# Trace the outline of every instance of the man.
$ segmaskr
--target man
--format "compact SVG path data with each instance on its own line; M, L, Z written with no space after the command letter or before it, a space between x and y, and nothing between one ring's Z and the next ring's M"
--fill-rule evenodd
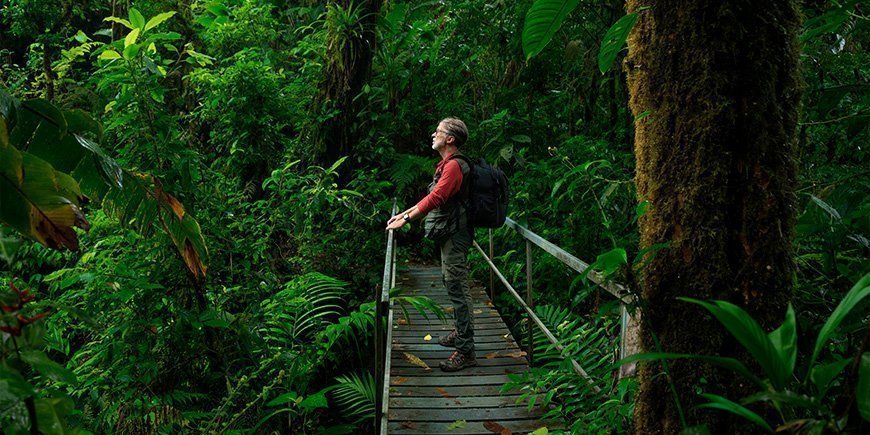
M467 201L469 164L457 149L467 141L468 131L464 122L456 118L445 118L439 124L432 136L432 149L440 153L441 159L437 166L433 181L429 187L429 194L414 206L388 220L387 229L399 229L405 224L422 216L426 216L425 228L427 237L434 239L440 248L443 281L454 308L455 329L446 336L439 337L439 345L457 348L452 356L439 364L443 371L456 371L477 365L474 350L473 316L471 295L468 282L467 255L473 241L473 229L467 223L467 216L463 203Z

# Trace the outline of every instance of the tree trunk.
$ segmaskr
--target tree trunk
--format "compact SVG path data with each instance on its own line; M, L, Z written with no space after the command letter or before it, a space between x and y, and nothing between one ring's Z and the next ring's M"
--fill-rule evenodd
M357 33L356 28L344 32L340 29L327 37L328 52L318 107L337 110L337 114L323 123L320 131L320 137L324 150L321 161L325 164L330 164L338 159L349 155L356 132L363 131L358 124L358 115L363 103L362 99L354 100L370 77L371 66L375 50L377 17L380 1L368 0L362 3L342 1L331 1L333 6L347 9L353 6L360 9L357 24L362 31ZM341 174L346 175L351 166L349 162L339 169ZM343 43L338 43L336 38L344 38Z
M636 179L639 199L650 203L647 213L640 219L641 248L669 242L640 274L642 295L647 304L644 312L643 341L645 350L655 350L653 333L665 352L743 356L719 323L698 306L675 300L676 296L728 300L746 308L766 329L782 321L791 293L795 179L794 140L801 91L796 38L801 23L795 2L669 0L628 0L628 11L635 12L646 5L629 39L626 63L631 108L635 116L650 110L651 114L635 126ZM678 396L689 425L705 423L718 432L731 433L739 423L717 411L691 410L699 402L696 387L721 394L725 388L746 389L730 376L694 361L676 360L668 364L676 392L672 392L657 363L640 369L641 386L634 416L636 433L678 433L683 427L674 398ZM699 385L701 376L709 383Z
M48 40L50 38L46 38L46 40L43 44L43 55L42 59L43 67L43 71L45 78L45 99L53 102L55 94L55 74L52 67L52 59L55 49Z

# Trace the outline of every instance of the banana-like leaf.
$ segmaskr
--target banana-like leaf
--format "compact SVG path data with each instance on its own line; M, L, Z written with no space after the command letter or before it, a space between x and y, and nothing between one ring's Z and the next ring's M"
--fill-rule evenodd
M779 353L769 337L749 314L739 307L726 301L716 301L712 303L689 298L681 297L677 299L700 305L712 313L722 324L750 353L762 368L776 389L782 389L792 374L788 369L787 356Z
M52 248L78 250L78 240L73 227L88 230L90 226L79 207L80 201L85 199L81 192L78 183L69 176L56 170L47 162L31 154L20 151L10 143L10 136L7 132L7 119L4 115L0 120L0 220L24 235Z
M207 250L199 225L178 200L164 190L158 179L150 175L123 170L97 143L102 137L102 127L83 111L61 111L48 102L40 99L19 102L4 91L0 90L0 206L0 220L23 234L51 247L77 249L78 241L72 226L85 229L89 227L78 205L87 198L124 224L148 236L155 226L160 226L170 238L182 259L195 278L202 278L207 270Z
M834 331L854 307L858 305L863 299L870 295L870 273L863 275L861 280L853 286L822 327L819 333L810 362L810 366L812 367L824 346L830 338Z
M769 424L764 419L754 412L741 405L721 396L706 393L700 395L711 401L709 403L700 405L695 408L704 408L725 410L748 420L765 429L768 432L772 434L773 430Z
M523 49L527 60L539 53L545 48L560 27L565 18L575 9L580 0L536 0L527 13L525 18L524 27L522 35Z
M859 412L866 421L870 421L870 352L864 352L861 356L859 371L858 383L856 387L856 399Z

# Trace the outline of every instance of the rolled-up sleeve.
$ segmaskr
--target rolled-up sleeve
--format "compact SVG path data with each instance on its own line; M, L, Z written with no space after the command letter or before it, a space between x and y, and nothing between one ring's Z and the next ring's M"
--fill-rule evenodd
M458 193L462 183L463 177L459 163L454 160L448 160L444 165L441 176L433 190L417 204L418 211L424 215L434 209L441 207L450 198Z

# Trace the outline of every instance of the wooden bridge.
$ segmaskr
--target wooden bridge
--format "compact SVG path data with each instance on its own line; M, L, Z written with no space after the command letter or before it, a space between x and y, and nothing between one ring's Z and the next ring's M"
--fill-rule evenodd
M482 288L473 288L475 332L475 344L478 366L451 373L441 371L437 364L450 356L455 349L442 347L437 343L438 335L447 333L454 327L450 318L446 324L430 315L428 319L415 311L405 318L401 311L394 310L392 318L387 417L387 432L392 433L490 433L497 427L507 428L514 433L529 432L542 427L558 425L558 422L540 422L543 410L537 408L530 412L524 404L515 404L520 393L500 394L501 386L508 381L507 374L524 372L529 368L525 353L517 345L506 325ZM442 283L439 267L413 266L398 273L397 286L406 289L403 295L428 296L449 312L453 310Z
M450 373L441 371L437 364L450 356L455 349L439 346L437 337L453 329L452 306L442 282L440 267L415 265L396 271L396 245L392 230L388 232L383 284L378 299L376 318L376 362L378 390L376 425L379 434L427 433L462 434L526 433L545 427L549 430L571 427L571 422L542 419L547 410L539 406L531 409L524 403L517 403L520 391L501 391L509 376L527 371L534 347L520 348L488 294L480 287L472 287L476 356L479 366ZM585 273L590 266L508 218L506 224L526 240L526 298L521 297L491 260L493 248L492 231L489 232L489 256L475 241L474 246L491 267L489 288L492 293L496 276L525 311L530 321L539 328L559 352L563 347L533 311L532 284L532 244L536 245L579 273ZM631 303L631 297L623 286L603 280L596 271L590 271L589 278L622 301L622 335L620 357L627 356L636 344L636 318L627 314L624 303ZM447 312L447 322L440 321L432 314L423 314L409 307L407 315L390 300L390 289L401 288L403 296L427 296ZM570 360L575 372L587 380L591 389L597 392L598 388L577 361Z

